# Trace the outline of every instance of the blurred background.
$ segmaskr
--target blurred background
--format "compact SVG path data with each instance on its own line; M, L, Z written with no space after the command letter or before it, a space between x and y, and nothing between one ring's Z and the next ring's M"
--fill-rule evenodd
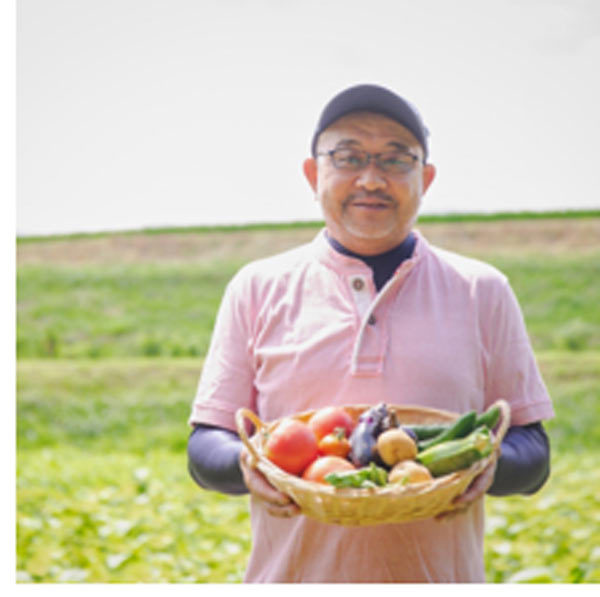
M600 129L600 87L596 83L600 51L600 4L594 0L370 0L304 0L300 2L269 0L19 0L17 13L18 173L17 233L23 235L206 224L313 220L321 217L301 170L318 114L328 99L344 87L361 82L378 83L398 91L418 107L431 131L431 157L440 172L425 201L422 213L579 209L600 206L597 133Z

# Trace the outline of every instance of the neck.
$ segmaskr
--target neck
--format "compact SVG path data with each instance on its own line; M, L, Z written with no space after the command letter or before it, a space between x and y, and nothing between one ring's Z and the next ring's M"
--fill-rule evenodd
M331 245L338 251L348 255L360 258L370 258L391 253L405 246L413 245L414 238L414 234L411 230L402 241L392 245L388 243L380 247L369 244L369 247L358 246L354 243L350 245L343 243L332 235L327 229L326 232L327 237Z
M327 235L328 241L333 248L338 252L347 256L359 259L371 268L376 289L378 292L393 275L401 263L412 256L416 242L416 236L411 232L402 242L391 248L381 253L369 255L362 255L351 250L332 237Z

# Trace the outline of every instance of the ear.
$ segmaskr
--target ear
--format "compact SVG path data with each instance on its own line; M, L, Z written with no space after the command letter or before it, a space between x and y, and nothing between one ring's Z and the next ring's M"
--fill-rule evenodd
M303 164L303 170L304 174L312 189L316 192L317 188L317 161L313 158L307 158Z
M423 166L423 172L422 170L423 178L423 188L422 193L424 194L427 190L433 181L435 177L436 173L436 167L432 164L428 163Z

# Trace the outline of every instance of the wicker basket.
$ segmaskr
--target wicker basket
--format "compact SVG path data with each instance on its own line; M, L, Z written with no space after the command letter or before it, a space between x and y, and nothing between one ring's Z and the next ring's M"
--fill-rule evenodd
M471 482L497 455L497 450L510 422L510 408L507 402L501 400L496 403L501 408L501 417L493 432L494 450L490 456L476 462L469 468L424 482L404 485L392 484L383 487L362 489L340 488L309 481L287 473L268 460L262 453L267 432L271 431L279 424L280 420L265 424L250 410L242 408L236 412L236 423L240 437L253 458L256 466L276 488L290 496L300 507L303 514L322 522L351 526L366 526L391 523L398 523L428 518L454 509L453 499L465 491ZM394 405L388 405L389 409L395 411L402 424L428 424L453 421L459 414L436 409ZM361 413L373 405L355 405L343 407L357 420ZM298 414L292 417L305 422L313 415L314 410ZM250 438L245 430L248 419L255 425L255 432Z

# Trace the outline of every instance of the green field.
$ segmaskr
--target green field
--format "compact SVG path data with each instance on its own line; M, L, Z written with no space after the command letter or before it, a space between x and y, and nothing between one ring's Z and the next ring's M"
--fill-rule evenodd
M199 490L189 478L186 467L187 418L221 294L228 279L242 263L291 241L289 229L267 228L263 230L186 231L203 249L181 249L168 260L147 257L147 246L133 258L120 246L98 250L93 243L115 240L112 236L22 240L18 245L17 294L17 579L23 582L240 582L251 543L246 497L233 498ZM477 235L466 252L492 262L508 274L521 303L543 375L554 400L557 417L546 425L552 441L552 478L535 497L487 498L486 573L489 581L592 582L600 581L600 474L595 466L600 454L597 402L600 395L600 250L591 231L597 230L599 218L565 219L570 241L563 250L548 243L557 228L545 229L546 219L525 219L522 224L540 231L538 239L521 252L493 238L505 239L502 220L431 223L425 233L439 234L462 250L467 233ZM132 234L127 242L151 242L158 255L176 236L176 231ZM90 259L76 259L91 247ZM315 232L306 226L307 239Z

